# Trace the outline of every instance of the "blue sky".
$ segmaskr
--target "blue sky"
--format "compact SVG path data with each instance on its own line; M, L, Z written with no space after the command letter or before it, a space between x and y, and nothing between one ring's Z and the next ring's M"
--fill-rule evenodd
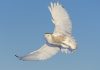
M54 0L0 0L0 70L100 70L100 0L62 0L60 1L68 11L72 20L73 24L73 34L77 40L78 44L78 48L75 54L67 54L69 55L63 54L58 54L49 60L47 61L39 61L41 62L32 61L26 62L18 60L14 55L16 54L21 55L23 55L29 52L37 49L45 42L44 39L43 34L46 32L52 32L53 30L53 25L51 21L51 17L48 8L49 3Z

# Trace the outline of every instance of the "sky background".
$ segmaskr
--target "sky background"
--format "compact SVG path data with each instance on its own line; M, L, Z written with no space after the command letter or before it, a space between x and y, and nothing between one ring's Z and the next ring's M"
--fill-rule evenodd
M68 55L60 53L55 56L49 60L45 61L26 61L26 62L18 60L14 55L16 54L19 55L23 55L31 51L37 50L37 49L45 43L44 38L44 36L43 36L45 32L53 32L53 25L51 21L51 17L50 13L48 9L48 6L52 0L0 0L0 70L100 70L100 0L62 0L60 1L63 5L68 11L70 15L72 21L73 27L73 34L75 38L76 38L78 43L78 47L77 51L73 54L68 54Z

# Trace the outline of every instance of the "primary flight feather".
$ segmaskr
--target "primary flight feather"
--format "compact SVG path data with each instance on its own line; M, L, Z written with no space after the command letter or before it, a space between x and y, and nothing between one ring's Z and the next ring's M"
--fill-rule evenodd
M52 22L53 22L55 26L54 33L62 34L66 34L65 35L69 33L71 34L72 29L72 25L70 19L70 18L67 12L63 6L57 2L58 3L51 3L51 6L49 6L49 9L52 16Z
M49 7L49 11L50 11L52 18L52 22L54 23L55 27L54 32L52 33L45 33L45 36L44 34L46 42L41 48L37 50L27 54L23 56L20 56L14 55L21 60L27 61L34 60L45 60L50 58L60 51L65 52L63 53L74 52L72 51L76 50L77 46L76 47L76 42L72 35L72 25L68 14L64 7L58 2L53 2L55 3L51 3Z

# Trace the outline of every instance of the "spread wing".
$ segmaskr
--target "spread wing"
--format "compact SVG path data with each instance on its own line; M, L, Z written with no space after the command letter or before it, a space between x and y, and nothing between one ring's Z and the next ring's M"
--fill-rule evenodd
M55 54L59 52L60 48L52 46L49 46L46 44L44 45L39 49L36 51L34 51L26 55L21 57L16 55L15 56L19 58L21 60L25 61L38 60L45 60L50 58L55 55Z
M49 7L50 12L52 16L52 22L53 22L55 26L54 33L59 34L61 34L65 35L69 33L70 34L71 34L72 26L69 16L67 12L63 6L57 2L58 3L51 3L51 5Z

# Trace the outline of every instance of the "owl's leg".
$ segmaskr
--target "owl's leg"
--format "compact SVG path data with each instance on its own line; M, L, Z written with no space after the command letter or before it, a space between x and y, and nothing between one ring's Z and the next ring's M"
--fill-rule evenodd
M68 52L68 48L67 50L68 46L69 45L61 44L61 52L62 52L67 54Z
M68 53L68 49L61 48L61 52L64 53L68 54L66 53Z
M67 45L63 43L61 45L61 51L67 54L67 53L71 53L72 52L72 48L71 50L70 47Z
M70 47L69 46L63 43L61 44L62 48L66 49Z
M65 51L63 52L67 51L67 53L73 53L75 49L71 49L70 46L69 46L65 44L61 44L61 48L62 46L61 50Z

